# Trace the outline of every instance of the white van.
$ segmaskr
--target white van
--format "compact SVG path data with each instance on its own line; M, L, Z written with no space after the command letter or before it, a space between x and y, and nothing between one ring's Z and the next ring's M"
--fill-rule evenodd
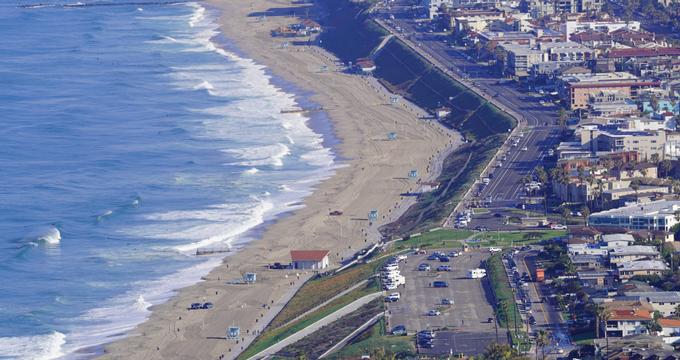
M468 270L468 278L472 279L483 278L485 275L486 277L486 271L487 270L478 268L476 269L472 269Z

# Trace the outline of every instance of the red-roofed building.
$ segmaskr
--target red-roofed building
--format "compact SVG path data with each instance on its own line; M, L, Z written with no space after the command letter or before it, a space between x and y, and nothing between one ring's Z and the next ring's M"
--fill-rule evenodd
M638 301L633 302L625 301L611 301L613 302L603 304L609 313L610 317L607 321L606 326L607 335L611 337L620 337L639 334L646 333L646 324L653 320L653 309L649 303Z
M666 336L680 336L680 318L662 318L657 320L662 329L661 334L659 335Z
M291 257L294 269L304 269L319 270L327 268L329 265L329 250L291 250Z
M667 57L680 58L680 48L676 47L669 47L665 48L641 48L619 49L612 49L608 54L608 58L631 58L654 57L658 57L663 56Z

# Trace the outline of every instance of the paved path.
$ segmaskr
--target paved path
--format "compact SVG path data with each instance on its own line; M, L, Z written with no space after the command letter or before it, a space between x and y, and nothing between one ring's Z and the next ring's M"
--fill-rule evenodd
M333 313L325 317L305 328L295 333L288 337L253 356L248 359L249 360L261 359L274 354L281 350L287 346L292 344L315 332L348 314L358 309L362 306L377 298L382 296L382 292L375 292L377 293L370 294L358 299Z

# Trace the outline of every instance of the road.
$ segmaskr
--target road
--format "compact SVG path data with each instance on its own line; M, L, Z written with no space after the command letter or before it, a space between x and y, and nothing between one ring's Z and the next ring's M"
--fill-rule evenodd
M419 31L414 20L404 17L404 11L396 10L395 19L389 22L380 21L388 30L453 78L460 81L480 95L519 120L523 135L522 137L517 136L518 146L514 147L507 144L498 151L508 153L507 160L503 162L503 166L493 169L493 179L474 199L491 199L490 207L513 207L520 203L523 192L522 178L532 173L534 168L542 162L547 150L559 142L560 130L557 121L558 107L549 102L542 104L539 97L521 92L514 83L499 82L499 78L492 74L487 66L470 61L461 48L454 48L444 42L441 35ZM400 9L393 5L392 9Z
M561 314L552 304L542 301L548 294L545 288L545 283L533 282L528 282L528 296L533 305L532 312L536 320L536 324L532 326L532 330L537 330L542 329L551 333L551 344L547 346L545 350L546 354L553 354L556 349L563 349L567 353L571 350L572 346L568 330L565 326ZM536 250L525 252L521 252L514 258L519 272L531 274L533 270L532 262L538 253Z

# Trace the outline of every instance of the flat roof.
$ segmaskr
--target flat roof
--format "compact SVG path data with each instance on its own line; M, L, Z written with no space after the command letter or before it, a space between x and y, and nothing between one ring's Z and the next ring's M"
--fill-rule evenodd
M623 292L626 296L642 298L649 302L680 302L680 291L657 291L655 292Z
M654 270L663 271L668 270L667 265L663 262L659 260L644 260L640 261L633 261L625 262L621 264L618 269L620 271L631 271L650 270Z
M632 234L606 234L602 236L602 241L605 242L621 241L634 242L635 240Z
M589 217L655 217L662 217L666 218L670 217L674 217L674 212L680 209L680 201L674 200L660 200L642 204L638 204L621 207L591 214Z
M617 247L612 249L610 254L616 256L639 255L658 255L659 253L654 246L638 245L627 246Z

